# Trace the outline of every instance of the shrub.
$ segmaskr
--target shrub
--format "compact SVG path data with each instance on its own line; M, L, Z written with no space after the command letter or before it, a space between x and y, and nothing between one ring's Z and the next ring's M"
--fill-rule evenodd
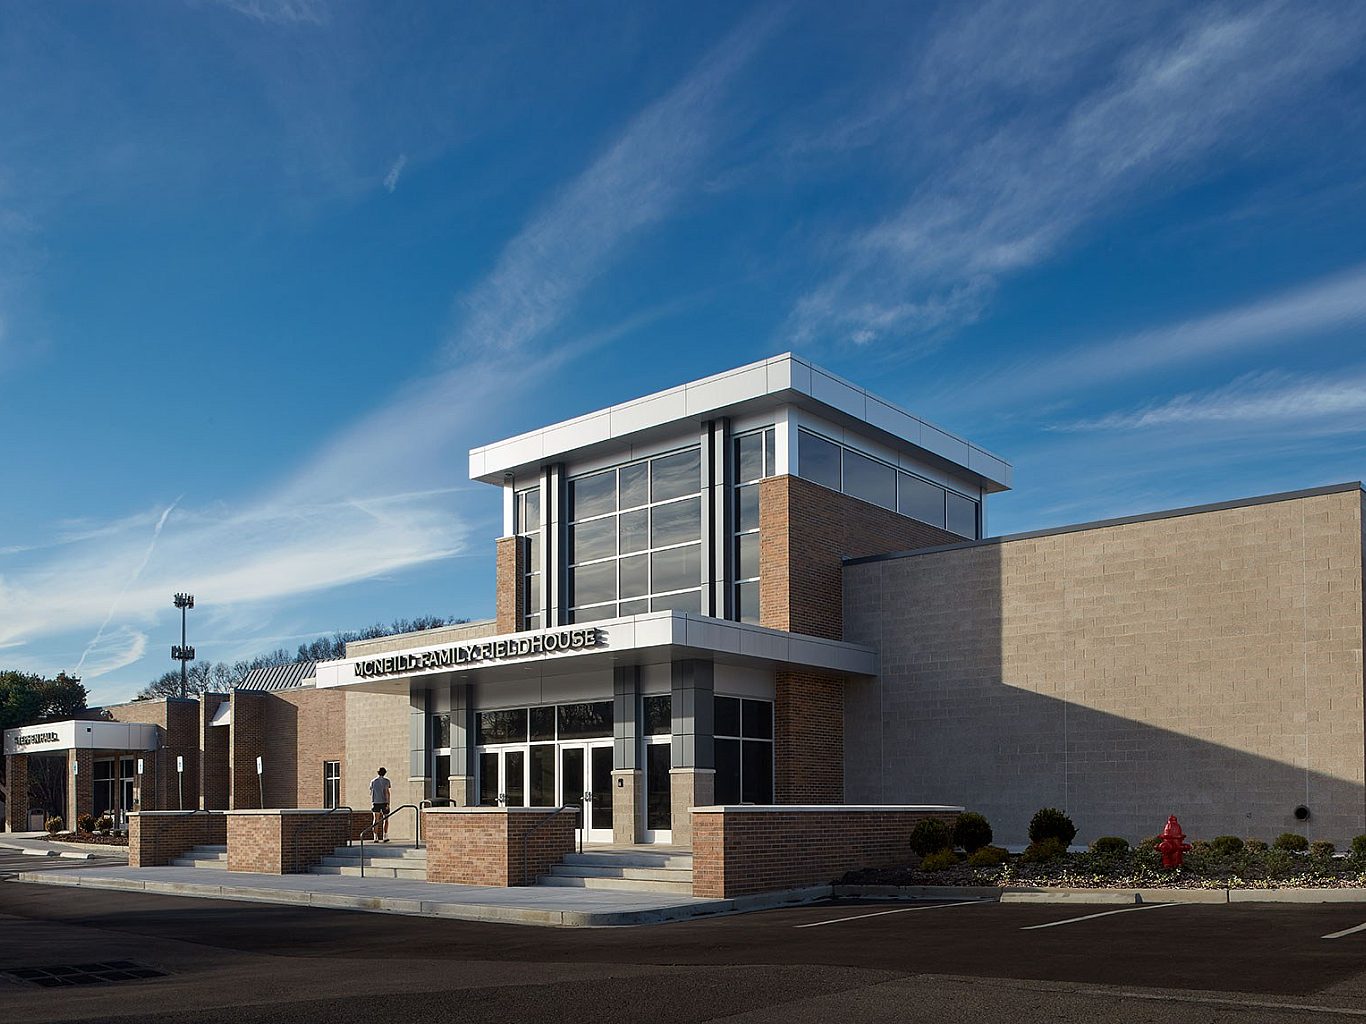
M1191 844L1191 853L1201 856L1207 856L1213 854L1213 847L1210 840L1196 839Z
M1353 838L1350 845L1351 856L1356 859L1366 861L1366 833Z
M977 868L988 868L1000 866L1005 863L1009 855L1005 849L998 846L984 845L969 856L967 863L971 866Z
M1273 848L1265 853L1262 858L1262 863L1268 878L1277 879L1291 877L1300 867L1300 860L1295 853L1281 848Z
M1331 841L1321 840L1310 842L1309 851L1310 856L1317 859L1327 860L1332 858L1336 851L1336 847Z
M1067 845L1060 839L1056 837L1048 837L1033 842L1028 846L1022 855L1022 860L1027 863L1047 863L1065 857L1067 850Z
M1035 813L1030 823L1028 831L1029 837L1033 843L1049 839L1058 839L1064 848L1071 844L1077 833L1076 827L1068 816L1056 808L1043 808Z
M1092 853L1107 856L1115 856L1127 853L1131 849L1128 841L1122 837L1114 836L1102 836L1093 841L1089 848Z
M107 832L112 830L114 826L113 818L106 814L99 817L94 823L95 829L102 832Z
M1223 857L1232 857L1237 856L1244 852L1245 846L1244 842L1241 838L1231 835L1221 835L1210 840L1211 851L1216 855Z
M95 821L94 815L89 813L85 813L78 816L77 823L79 830L83 832L90 833L94 831Z
M957 865L958 861L957 855L950 849L946 848L924 856L920 864L920 870L927 872L939 872Z
M1303 853L1309 850L1309 841L1303 835L1287 832L1277 837L1273 845L1275 849L1291 853Z
M1261 854L1267 852L1269 846L1265 841L1257 839L1250 838L1245 841L1244 846L1245 851L1251 854Z
M983 815L973 812L966 812L959 815L953 827L953 843L970 854L990 844L993 838L993 831L988 821Z
M65 827L64 819L60 816L52 816L47 819L45 823L46 830L51 836L63 831Z
M948 824L936 818L926 818L916 823L910 832L909 843L911 850L922 857L925 857L950 847L952 836Z

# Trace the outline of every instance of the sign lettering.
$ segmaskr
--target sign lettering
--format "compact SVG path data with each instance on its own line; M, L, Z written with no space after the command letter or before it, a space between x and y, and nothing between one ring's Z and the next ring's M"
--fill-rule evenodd
M16 736L13 741L16 746L27 746L44 743L59 742L59 734L55 732L47 732Z
M588 627L494 641L451 646L417 653L388 655L360 661L353 666L356 678L371 678L396 674L404 674L459 667L547 653L576 651L598 646L604 641L598 628Z

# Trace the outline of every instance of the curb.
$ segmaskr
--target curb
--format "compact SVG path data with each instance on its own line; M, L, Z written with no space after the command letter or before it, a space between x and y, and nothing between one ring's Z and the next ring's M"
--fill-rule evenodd
M1198 904L1259 903L1366 903L1366 888L1189 889L1169 888L1119 889L1051 887L1047 888L948 886L835 885L832 896L895 899L980 899L1015 904L1125 905L1163 903Z
M263 903L484 922L548 927L615 927L660 923L726 914L742 909L757 909L824 898L829 895L829 886L737 900L720 900L655 909L628 911L569 911L452 903L403 898L362 896L237 885L225 885L103 877L85 877L72 873L20 872L16 879L21 882L97 889L135 891L194 898L221 899Z
M899 899L918 900L959 899L976 899L996 901L1002 898L1002 893L1006 891L994 886L934 886L930 885L908 886L880 885L833 885L831 893L835 897Z

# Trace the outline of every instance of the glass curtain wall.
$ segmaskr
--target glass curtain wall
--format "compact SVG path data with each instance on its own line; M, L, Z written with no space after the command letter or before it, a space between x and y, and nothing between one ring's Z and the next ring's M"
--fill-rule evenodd
M523 592L522 625L525 630L541 629L541 560L540 556L541 534L540 487L531 487L516 492L514 498L515 528L519 537L524 538L527 559L523 582Z
M694 447L575 478L569 482L569 590L572 622L584 622L668 609L699 612L701 577L701 478L700 447Z
M735 550L734 555L735 576L734 617L742 622L758 623L760 618L759 599L759 481L775 473L775 431L772 427L737 436L734 440L735 492L734 497Z

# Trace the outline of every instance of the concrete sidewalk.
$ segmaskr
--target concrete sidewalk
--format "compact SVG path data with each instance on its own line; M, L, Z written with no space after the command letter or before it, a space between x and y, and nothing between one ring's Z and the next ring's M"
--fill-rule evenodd
M107 846L102 844L69 843L47 839L44 833L4 833L0 838L0 851L10 851L37 856L56 857L79 860L110 859L128 861L128 847Z
M648 924L758 907L755 901L716 900L657 893L536 886L505 888L470 886L409 880L327 875L268 875L203 868L161 867L135 869L116 865L59 871L32 870L19 873L20 882L140 891L190 897L228 899L479 921L565 927L586 927ZM829 894L828 886L820 893L786 893L764 901L762 906L781 905Z

